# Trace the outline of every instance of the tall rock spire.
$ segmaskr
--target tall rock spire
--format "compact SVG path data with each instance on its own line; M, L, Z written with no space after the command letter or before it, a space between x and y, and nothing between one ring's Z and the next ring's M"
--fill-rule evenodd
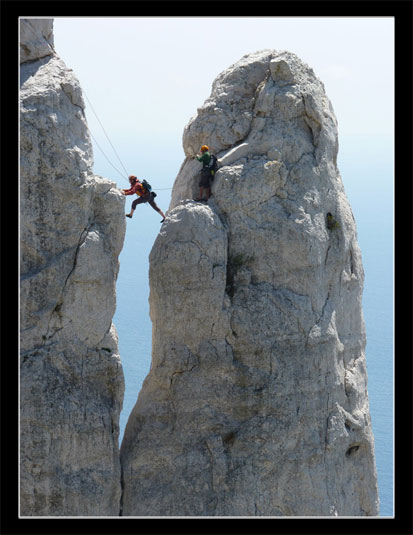
M368 404L364 325L361 303L364 274L354 220L336 163L338 147L337 122L322 83L310 68L292 53L267 50L247 55L219 75L213 83L212 93L184 129L183 142L186 158L175 181L169 215L150 253L150 306L153 329L152 364L126 428L121 450L124 486L122 515L167 516L359 516L378 515L378 497L373 438ZM192 201L198 190L196 174L201 164L192 158L204 143L219 157L220 167L212 186L213 196L205 206Z
M20 400L20 515L25 516L118 515L121 490L118 440L119 432L119 416L123 399L124 383L117 342L116 330L112 322L116 302L115 283L118 271L118 258L125 234L124 199L114 183L92 173L93 154L84 114L84 103L79 82L53 50L53 19L21 19L20 46L21 56L20 79L20 326L21 333Z

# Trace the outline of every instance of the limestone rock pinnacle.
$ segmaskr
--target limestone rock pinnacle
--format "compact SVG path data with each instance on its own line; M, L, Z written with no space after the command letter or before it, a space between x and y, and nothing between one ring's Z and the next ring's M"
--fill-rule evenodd
M353 216L337 166L338 139L336 118L321 81L296 55L283 51L266 50L245 56L214 79L211 94L184 129L183 144L186 157L173 187L169 216L150 254L150 307L153 326L152 365L128 422L121 450L124 483L123 515L166 516L353 516L378 515L377 479L367 389L364 325L361 302L364 274ZM197 195L199 162L192 158L205 143L221 163L212 186L213 197L204 205L190 201ZM326 225L329 212L338 225Z
M119 267L118 260L125 232L124 199L114 183L92 173L93 154L84 114L84 102L78 80L53 49L52 19L21 19L20 110L20 330L21 334L20 395L20 515L25 516L118 515L121 491L118 439L119 433L119 416L123 400L124 382L115 329L112 320L116 304L115 283Z

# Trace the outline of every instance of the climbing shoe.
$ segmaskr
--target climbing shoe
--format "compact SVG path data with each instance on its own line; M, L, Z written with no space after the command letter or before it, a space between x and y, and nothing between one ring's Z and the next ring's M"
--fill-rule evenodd
M131 218L132 218L132 215L128 214L126 214L126 217Z

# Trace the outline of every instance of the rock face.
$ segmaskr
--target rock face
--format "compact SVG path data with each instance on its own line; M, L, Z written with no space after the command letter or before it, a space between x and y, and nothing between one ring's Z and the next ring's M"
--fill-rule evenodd
M246 56L215 78L211 95L184 130L183 141L186 158L175 181L169 215L150 254L150 306L153 329L152 365L127 425L121 451L123 474L123 515L282 516L361 516L378 514L378 497L373 438L369 412L365 355L365 332L361 303L364 276L354 220L336 164L338 145L336 117L322 85L311 69L290 53L267 50ZM201 166L193 157L205 142L218 157L221 165L213 184L213 196L206 205L190 201L199 190L195 175ZM337 225L326 224L329 212Z
M92 150L84 114L84 103L78 81L53 50L53 20L21 20L20 121L20 251L21 293L20 446L20 514L24 516L41 515L118 515L121 491L118 440L120 411L122 406L124 383L115 330L112 320L115 309L115 283L118 271L118 259L125 233L124 198L113 182L92 174Z

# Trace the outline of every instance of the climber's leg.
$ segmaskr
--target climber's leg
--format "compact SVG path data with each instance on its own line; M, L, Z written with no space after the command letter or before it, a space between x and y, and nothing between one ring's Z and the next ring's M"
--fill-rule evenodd
M161 210L153 199L152 197L151 200L148 201L152 208L159 213L162 217L163 218L161 222L163 222L164 221L166 216L165 215L162 210Z
M129 214L126 214L126 217L132 218L132 217L137 205L142 203L145 202L142 198L138 197L140 198L135 199L132 204L131 210Z
M203 193L204 189L201 185L199 191L199 197L194 200L197 201L197 202L203 200Z

